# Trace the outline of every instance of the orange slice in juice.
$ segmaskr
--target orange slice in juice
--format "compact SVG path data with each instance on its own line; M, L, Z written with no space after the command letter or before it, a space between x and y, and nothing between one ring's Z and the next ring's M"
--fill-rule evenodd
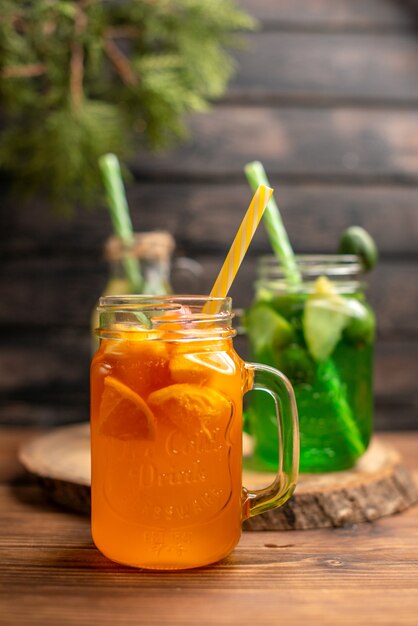
M143 397L147 397L152 391L166 385L171 382L169 368L169 352L165 341L148 341L123 340L116 342L112 352L104 355L104 359L108 362L116 378L121 381L129 388L133 389Z
M172 357L169 364L171 376L176 383L187 382L200 384L207 383L210 377L211 373L209 369L197 359L192 357L196 355L187 355L177 354Z
M211 427L220 421L226 423L231 414L232 409L231 402L223 395L214 389L187 383L169 385L154 392L148 398L148 402L161 419L167 419L186 435L191 436L195 435L202 430L212 440Z
M135 392L129 387L112 376L106 376L104 383L104 391L100 407L100 417L102 421L101 432L105 435L111 436L121 440L140 439L153 439L155 435L155 418L152 412L144 400Z
M198 384L205 384L215 375L232 375L235 371L235 366L230 356L226 353L209 351L203 352L184 354L175 354L170 361L170 372L173 380L178 383L185 382L190 382Z

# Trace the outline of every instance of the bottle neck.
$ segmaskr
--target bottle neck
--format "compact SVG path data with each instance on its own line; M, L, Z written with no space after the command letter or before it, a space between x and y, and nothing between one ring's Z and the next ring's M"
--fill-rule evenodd
M170 282L171 264L171 256L174 249L174 240L169 233L162 231L156 231L148 233L136 233L131 241L125 242L114 236L108 239L105 246L105 256L109 263L110 283L117 286L120 294L133 293L166 294L171 292ZM134 261L138 266L141 273L135 272L141 280L141 284L132 284L132 272L126 272ZM112 286L109 291L117 293Z
M259 259L257 266L257 276L255 284L256 295L264 293L274 294L293 293L309 294L313 290L315 281L322 276L326 276L332 283L338 293L344 294L364 292L365 284L362 280L362 267L357 257L349 255L300 255L296 257L302 280L300 284L291 285L287 282L285 274L274 256L266 256Z
M138 258L139 263L144 282L142 289L143 293L158 294L166 294L171 292L170 281L171 265L169 260L142 258ZM110 280L120 282L125 281L129 287L128 293L136 293L139 286L131 285L126 270L126 260L132 257L128 254L120 259L114 259L109 261L109 274Z
M128 241L122 241L118 236L112 236L107 239L105 246L105 256L108 261L117 261L126 258L150 259L149 260L169 262L175 247L175 243L171 234L165 231L154 231L142 233L134 233L132 240Z

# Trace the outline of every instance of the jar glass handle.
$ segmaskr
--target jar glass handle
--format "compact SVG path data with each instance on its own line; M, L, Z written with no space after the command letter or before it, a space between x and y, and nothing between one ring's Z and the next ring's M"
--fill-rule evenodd
M257 390L262 390L274 398L278 428L278 466L277 475L272 484L264 488L253 491L244 488L243 518L246 519L282 505L287 501L294 491L297 482L299 463L299 440L298 417L295 396L290 382L281 372L271 367L258 364L246 363L245 367L249 383L246 391ZM258 417L263 420L263 415Z

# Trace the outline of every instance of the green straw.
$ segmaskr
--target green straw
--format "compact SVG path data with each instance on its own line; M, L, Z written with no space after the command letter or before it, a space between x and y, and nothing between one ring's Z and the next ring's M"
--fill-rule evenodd
M134 239L134 234L121 173L119 161L116 155L109 153L100 157L99 164L102 174L106 195L114 232L120 239L125 246L130 246ZM133 291L141 292L143 285L143 279L139 262L137 258L133 257L124 257L122 260L125 272Z
M263 218L272 248L279 262L282 267L289 285L296 286L301 284L302 280L300 272L278 207L273 195L264 213ZM271 187L262 163L258 161L254 161L245 165L245 172L248 181L254 192L260 184Z

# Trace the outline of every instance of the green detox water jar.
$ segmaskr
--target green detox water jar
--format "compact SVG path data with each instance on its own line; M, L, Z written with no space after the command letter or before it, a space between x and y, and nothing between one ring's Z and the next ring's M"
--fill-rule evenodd
M313 256L297 256L303 284L290 287L275 257L264 257L259 260L254 302L246 312L244 319L253 359L281 370L291 381L296 395L300 427L300 472L326 472L351 468L367 448L372 432L373 395L372 388L372 374L375 319L364 293L365 285L361 278L361 267L356 256ZM253 465L260 469L276 469L277 432L274 403L266 394L254 393L247 414L248 425L255 442Z

